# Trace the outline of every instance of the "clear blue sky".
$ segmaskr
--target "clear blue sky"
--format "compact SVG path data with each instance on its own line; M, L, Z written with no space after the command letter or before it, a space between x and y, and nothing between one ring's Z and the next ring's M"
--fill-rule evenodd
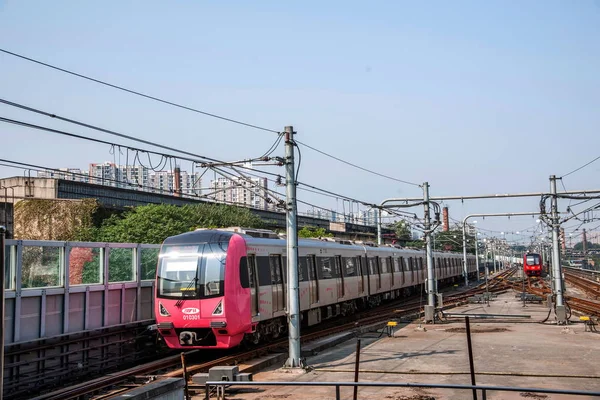
M367 168L413 182L429 181L432 195L456 195L540 191L547 190L549 174L563 175L600 154L600 1L489 1L373 2L339 1L332 2L154 1L0 1L0 47L105 80L188 105L277 130L293 124L299 140ZM143 99L0 54L0 97L112 129L226 160L260 155L272 144L273 134L245 128ZM108 148L0 123L0 158L58 167L86 168L88 163L112 160ZM421 195L420 189L366 174L306 149L302 153L301 181L377 204L384 198ZM538 199L449 203L452 218L461 219L467 213L532 211L538 209ZM599 188L600 161L564 179L567 189ZM77 132L86 131L0 105L0 115ZM529 219L483 221L480 227L514 232L536 223ZM300 191L301 199L335 209L337 201ZM0 176L19 175L23 172L0 167Z

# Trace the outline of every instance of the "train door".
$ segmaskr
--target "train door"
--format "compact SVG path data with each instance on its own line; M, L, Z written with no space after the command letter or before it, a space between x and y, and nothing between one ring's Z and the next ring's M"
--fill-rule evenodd
M311 306L319 302L319 285L317 272L316 255L308 255L307 257L309 285L309 297Z
M335 273L337 284L337 294L338 298L343 298L345 295L344 277L343 273L342 262L342 257L340 256L335 256Z
M376 257L372 257L368 258L369 272L369 274L370 280L372 276L374 286L373 289L375 292L379 289L381 288L381 280L379 264L379 258L378 256Z
M400 278L399 282L401 287L404 286L405 281L404 272L404 261L403 257L400 257L395 260L395 269L398 273L398 275Z
M374 279L371 274L370 271L370 259L365 255L363 267L363 273L366 277L366 289L367 295L371 295L372 294L371 287L371 279Z
M285 306L284 299L284 291L281 255L270 255L269 260L271 276L272 292L272 305L273 313L279 311L283 311Z
M254 317L259 315L259 304L258 297L259 293L258 276L257 264L255 255L248 255L248 267L249 281L251 296L251 306L252 316Z
M363 261L361 255L356 258L358 272L359 280L359 293L364 293L365 289L364 277L363 266Z

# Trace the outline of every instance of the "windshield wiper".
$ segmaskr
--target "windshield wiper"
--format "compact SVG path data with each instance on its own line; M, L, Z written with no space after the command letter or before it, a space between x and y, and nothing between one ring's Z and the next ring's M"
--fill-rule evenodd
M185 293L189 291L193 286L194 294L195 295L197 287L196 288L196 283L198 280L197 276L196 278L195 276L188 284L186 288L181 288L182 294L182 298L177 301L175 305L175 306L179 308L182 306L186 299L185 298Z

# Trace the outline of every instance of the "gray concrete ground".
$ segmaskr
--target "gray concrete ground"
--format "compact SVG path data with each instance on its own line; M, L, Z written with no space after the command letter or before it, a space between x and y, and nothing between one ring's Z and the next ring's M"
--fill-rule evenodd
M453 309L452 313L529 314L531 319L471 319L472 340L477 384L499 386L511 386L583 390L600 392L600 334L584 332L584 324L572 323L567 328L548 322L544 324L539 323L548 315L548 308L539 304L529 304L524 308L512 291L492 301L490 307L480 304L470 304ZM426 330L420 329L418 323L400 324L391 337L377 333L362 334L362 343L359 381L411 383L470 384L467 343L464 318L455 318L436 325L423 325ZM320 382L353 381L356 339L352 339L306 359L312 370L306 373L293 373L274 367L254 375L254 381L315 381ZM358 399L417 400L472 399L472 392L443 389L394 388L361 388L358 393ZM229 391L227 398L240 400L267 399L318 399L335 398L334 388L311 387L264 387ZM487 393L487 399L582 399L590 396L540 395L520 392L495 392ZM342 399L352 399L352 388L341 388ZM572 321L579 321L574 315Z

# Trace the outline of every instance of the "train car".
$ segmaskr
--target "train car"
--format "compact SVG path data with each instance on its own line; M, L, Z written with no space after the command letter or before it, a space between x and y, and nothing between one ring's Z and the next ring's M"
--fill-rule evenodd
M198 230L168 238L162 243L157 269L155 311L158 331L170 348L229 348L237 346L244 340L255 343L276 338L286 333L286 285L287 279L286 242L271 231L232 229L218 230ZM348 241L306 239L299 240L298 253L300 307L304 326L316 325L325 319L350 314L358 310L376 306L384 301L410 294L426 281L426 260L424 251L387 246L359 244ZM437 281L451 281L462 276L463 255L454 253L434 253ZM469 256L467 266L469 275L474 275L476 271L474 256Z
M525 275L530 276L541 276L543 268L543 264L541 255L537 253L526 253L523 257L523 267Z

